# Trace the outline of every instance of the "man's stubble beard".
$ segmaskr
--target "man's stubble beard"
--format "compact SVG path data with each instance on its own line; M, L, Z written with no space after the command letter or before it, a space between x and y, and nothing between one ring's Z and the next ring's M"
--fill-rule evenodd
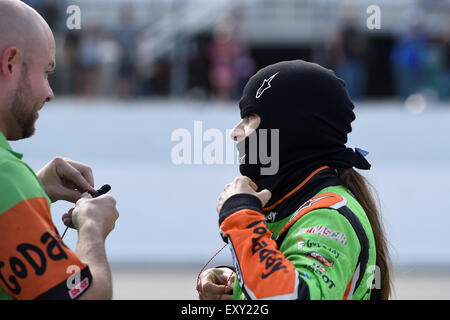
M20 127L21 133L21 137L18 139L22 139L30 137L34 134L35 130L35 126L34 125L36 121L35 114L38 107L37 105L30 109L31 98L29 98L31 95L31 87L30 82L28 78L28 69L25 63L22 72L20 81L13 98L12 105L12 114L17 123Z

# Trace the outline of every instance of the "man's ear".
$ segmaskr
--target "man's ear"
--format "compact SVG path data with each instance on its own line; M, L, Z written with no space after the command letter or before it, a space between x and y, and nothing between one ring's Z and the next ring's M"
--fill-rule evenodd
M1 72L8 80L12 79L14 74L18 72L22 63L22 56L20 51L17 47L13 46L10 46L5 49L1 57L1 69L0 67Z

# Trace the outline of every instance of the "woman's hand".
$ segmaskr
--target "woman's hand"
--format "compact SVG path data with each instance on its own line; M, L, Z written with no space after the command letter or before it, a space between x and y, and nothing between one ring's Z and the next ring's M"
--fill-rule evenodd
M265 189L257 193L258 188L256 184L249 178L245 176L240 177L236 177L231 183L227 184L224 188L224 192L222 192L219 198L216 208L218 213L219 213L225 201L232 196L236 194L250 194L255 196L259 198L261 202L263 207L267 204L271 197L271 193L269 190Z
M232 269L225 267L221 267L219 268L214 268L208 269L204 271L200 274L199 281L197 285L197 290L199 294L199 300L233 300L233 285L235 277L235 273Z

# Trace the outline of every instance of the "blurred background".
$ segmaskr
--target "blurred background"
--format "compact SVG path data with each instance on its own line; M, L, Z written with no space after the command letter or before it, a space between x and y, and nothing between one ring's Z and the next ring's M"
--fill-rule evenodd
M58 44L58 72L53 78L54 91L58 94L92 97L115 97L125 99L155 97L229 101L238 99L247 79L258 69L281 60L302 59L313 61L332 69L346 81L348 89L353 99L406 98L415 93L420 93L431 99L446 101L449 96L449 2L445 0L422 1L404 0L393 1L337 0L225 0L104 0L82 1L26 0L46 18L54 33ZM69 30L67 25L70 15L66 11L70 4L80 7L80 29ZM374 3L380 10L380 29L368 29L367 24L370 14L365 11Z
M209 129L220 129L223 146L229 143L225 132L239 121L238 102L247 79L262 67L282 60L303 59L333 69L345 82L356 107L356 118L348 145L369 150L370 172L364 172L377 190L390 245L394 272L394 299L450 299L450 215L444 200L448 199L450 118L450 0L347 1L327 0L86 0L24 0L42 14L54 32L57 49L57 72L49 78L56 97L42 110L35 135L30 139L13 143L14 149L25 154L24 160L36 171L57 154L87 163L93 168L97 187L109 182L121 215L114 231L107 240L107 250L113 270L116 299L196 299L195 283L199 271L223 245L217 225L216 201L225 184L239 174L238 164L175 164L170 156L174 146L173 132L180 128L190 131L192 146L197 141L204 149L210 143L203 133ZM59 217L72 206L67 203L55 203L52 208L53 217L61 235L64 228ZM229 249L225 247L208 266L231 264ZM379 7L380 29L368 28L373 12L367 10L371 4ZM73 250L76 245L76 231L70 230L64 240ZM79 17L67 8L72 5L79 6ZM202 132L194 131L194 121L201 121ZM77 16L80 28L69 27Z

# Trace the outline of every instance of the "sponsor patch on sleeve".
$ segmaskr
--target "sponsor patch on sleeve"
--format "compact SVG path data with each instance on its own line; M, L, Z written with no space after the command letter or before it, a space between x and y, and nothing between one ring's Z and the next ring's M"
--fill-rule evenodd
M309 228L305 228L299 229L297 235L301 235L306 233L315 234L329 238L345 246L347 246L348 243L346 235L343 233L326 227L324 226L318 225Z
M311 259L313 259L328 267L333 268L334 264L334 261L330 260L332 259L327 258L315 251L310 251L306 253L306 256Z
M88 277L85 277L78 285L68 291L69 295L72 298L70 299L75 299L89 287L89 281Z

